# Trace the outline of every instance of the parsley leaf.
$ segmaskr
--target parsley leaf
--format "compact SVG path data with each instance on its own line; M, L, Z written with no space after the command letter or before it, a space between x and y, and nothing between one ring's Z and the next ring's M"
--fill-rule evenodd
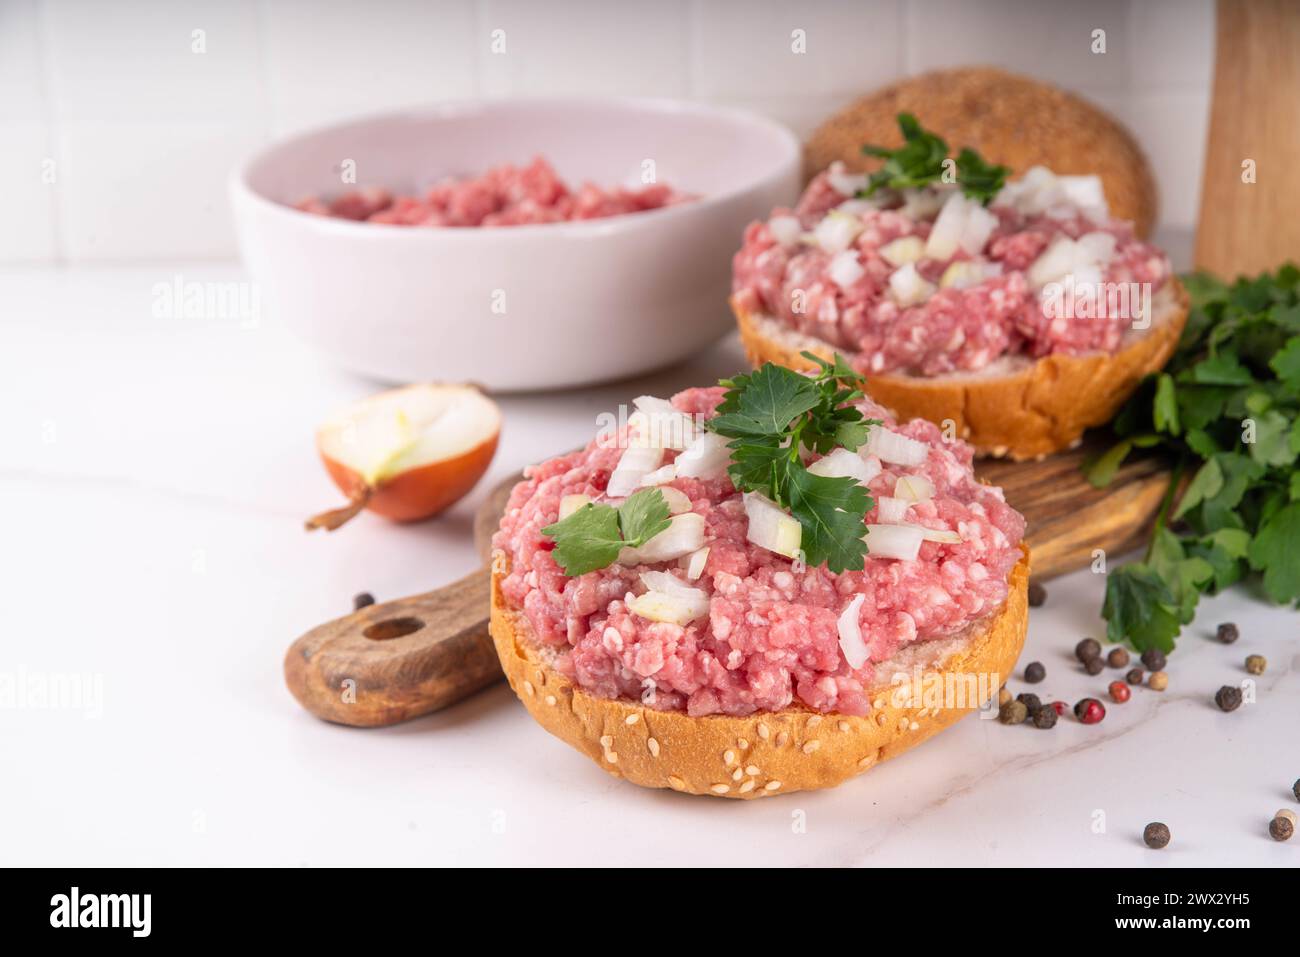
M973 149L963 147L952 167L945 167L949 160L947 143L935 133L923 129L914 115L905 112L897 114L897 121L905 143L898 149L866 144L861 149L865 155L881 158L884 162L880 168L869 176L866 188L859 193L867 198L882 188L897 190L923 187L936 182L954 182L944 177L948 169L955 169L955 181L967 196L987 205L1003 187L1009 171L1007 167L988 163Z
M739 491L760 493L789 511L802 527L801 550L808 565L826 564L832 572L863 569L865 562L864 515L873 506L865 488L850 478L833 478L811 474L803 464L802 451L811 450L824 454L839 446L854 451L864 443L873 420L866 420L853 401L862 397L862 377L837 354L831 362L809 353L804 355L819 366L818 375L810 377L770 363L751 373L722 381L728 389L715 416L705 424L708 429L729 439L732 460L727 473Z
M624 546L638 547L669 527L670 521L668 504L659 489L649 488L636 491L618 506L589 502L562 520L540 529L542 534L556 541L553 558L570 577L580 575L613 564Z

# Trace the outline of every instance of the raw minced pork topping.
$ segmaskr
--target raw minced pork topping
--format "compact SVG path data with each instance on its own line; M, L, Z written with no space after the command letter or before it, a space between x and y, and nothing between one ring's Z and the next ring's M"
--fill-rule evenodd
M535 641L553 653L555 667L595 696L639 700L649 707L698 715L777 711L797 703L818 711L860 715L870 711L869 689L882 682L874 667L908 645L950 637L999 610L1008 595L1008 574L1019 559L1025 520L1005 502L999 489L975 481L971 449L922 419L896 426L883 409L866 399L858 405L893 442L862 447L857 454L874 502L863 526L899 525L922 541L912 560L871 554L873 536L885 543L888 531L868 531L865 568L836 574L764 548L752 542L745 500L722 470L696 477L673 475L676 458L687 453L665 450L661 467L643 480L656 482L702 532L696 551L664 561L623 562L568 578L551 555L555 542L541 531L558 520L565 500L610 501L609 484L639 426L634 422L612 436L601 436L583 449L530 468L512 494L494 545L509 561L501 589L506 600L525 615ZM711 417L724 392L720 387L682 391L671 400L673 409L697 418ZM676 618L653 612L652 593L670 603L677 593L694 596L695 608ZM856 642L846 647L842 617L858 597ZM879 457L900 444L913 452L906 467Z
M979 370L1005 354L1043 355L1118 351L1127 329L1146 320L1130 299L1139 283L1153 296L1170 277L1170 264L1162 251L1134 237L1130 223L1110 219L1097 177L1058 177L1038 166L1004 188L987 209L954 188L941 186L856 199L867 178L848 174L838 165L815 176L794 209L777 209L767 221L751 223L733 263L733 293L742 309L778 318L796 330L855 353L854 365L867 374L895 372L926 375Z

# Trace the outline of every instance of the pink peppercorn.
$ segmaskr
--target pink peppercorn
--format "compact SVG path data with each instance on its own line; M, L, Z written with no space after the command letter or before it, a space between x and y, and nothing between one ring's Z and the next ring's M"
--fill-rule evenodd
M1074 710L1076 717L1081 723L1088 724L1099 723L1105 716L1105 709L1103 704L1095 698L1085 698L1076 703Z

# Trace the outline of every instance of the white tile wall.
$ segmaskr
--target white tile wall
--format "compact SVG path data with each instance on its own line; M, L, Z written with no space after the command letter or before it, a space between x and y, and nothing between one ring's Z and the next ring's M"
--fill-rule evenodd
M0 0L0 180L13 187L0 218L0 263L225 258L235 254L224 188L227 173L239 158L276 136L355 114L476 96L606 93L691 97L755 109L786 123L802 135L855 95L902 75L962 63L997 63L1070 87L1114 112L1137 133L1161 177L1164 225L1187 228L1195 221L1213 54L1213 0L1093 0L1085 5L1018 0L556 0L102 0ZM1092 52L1093 30L1105 30L1106 53Z

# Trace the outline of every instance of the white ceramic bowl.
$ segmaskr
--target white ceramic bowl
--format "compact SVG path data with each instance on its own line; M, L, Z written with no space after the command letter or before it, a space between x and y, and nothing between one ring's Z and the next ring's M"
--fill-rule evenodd
M345 368L385 381L471 380L500 391L558 388L630 375L679 361L732 327L727 305L731 260L747 223L797 196L800 145L786 128L751 114L684 102L623 99L485 101L354 121L291 138L261 152L232 175L231 194L243 258L278 317ZM540 153L572 187L589 180L602 186L639 185L644 160L654 160L657 180L700 198L668 208L582 222L487 228L421 228L360 223L305 214L287 206L309 195L332 195L347 189L339 173L348 159L355 163L357 186L381 185L398 192L420 189L443 176L477 174L500 162L524 163Z

